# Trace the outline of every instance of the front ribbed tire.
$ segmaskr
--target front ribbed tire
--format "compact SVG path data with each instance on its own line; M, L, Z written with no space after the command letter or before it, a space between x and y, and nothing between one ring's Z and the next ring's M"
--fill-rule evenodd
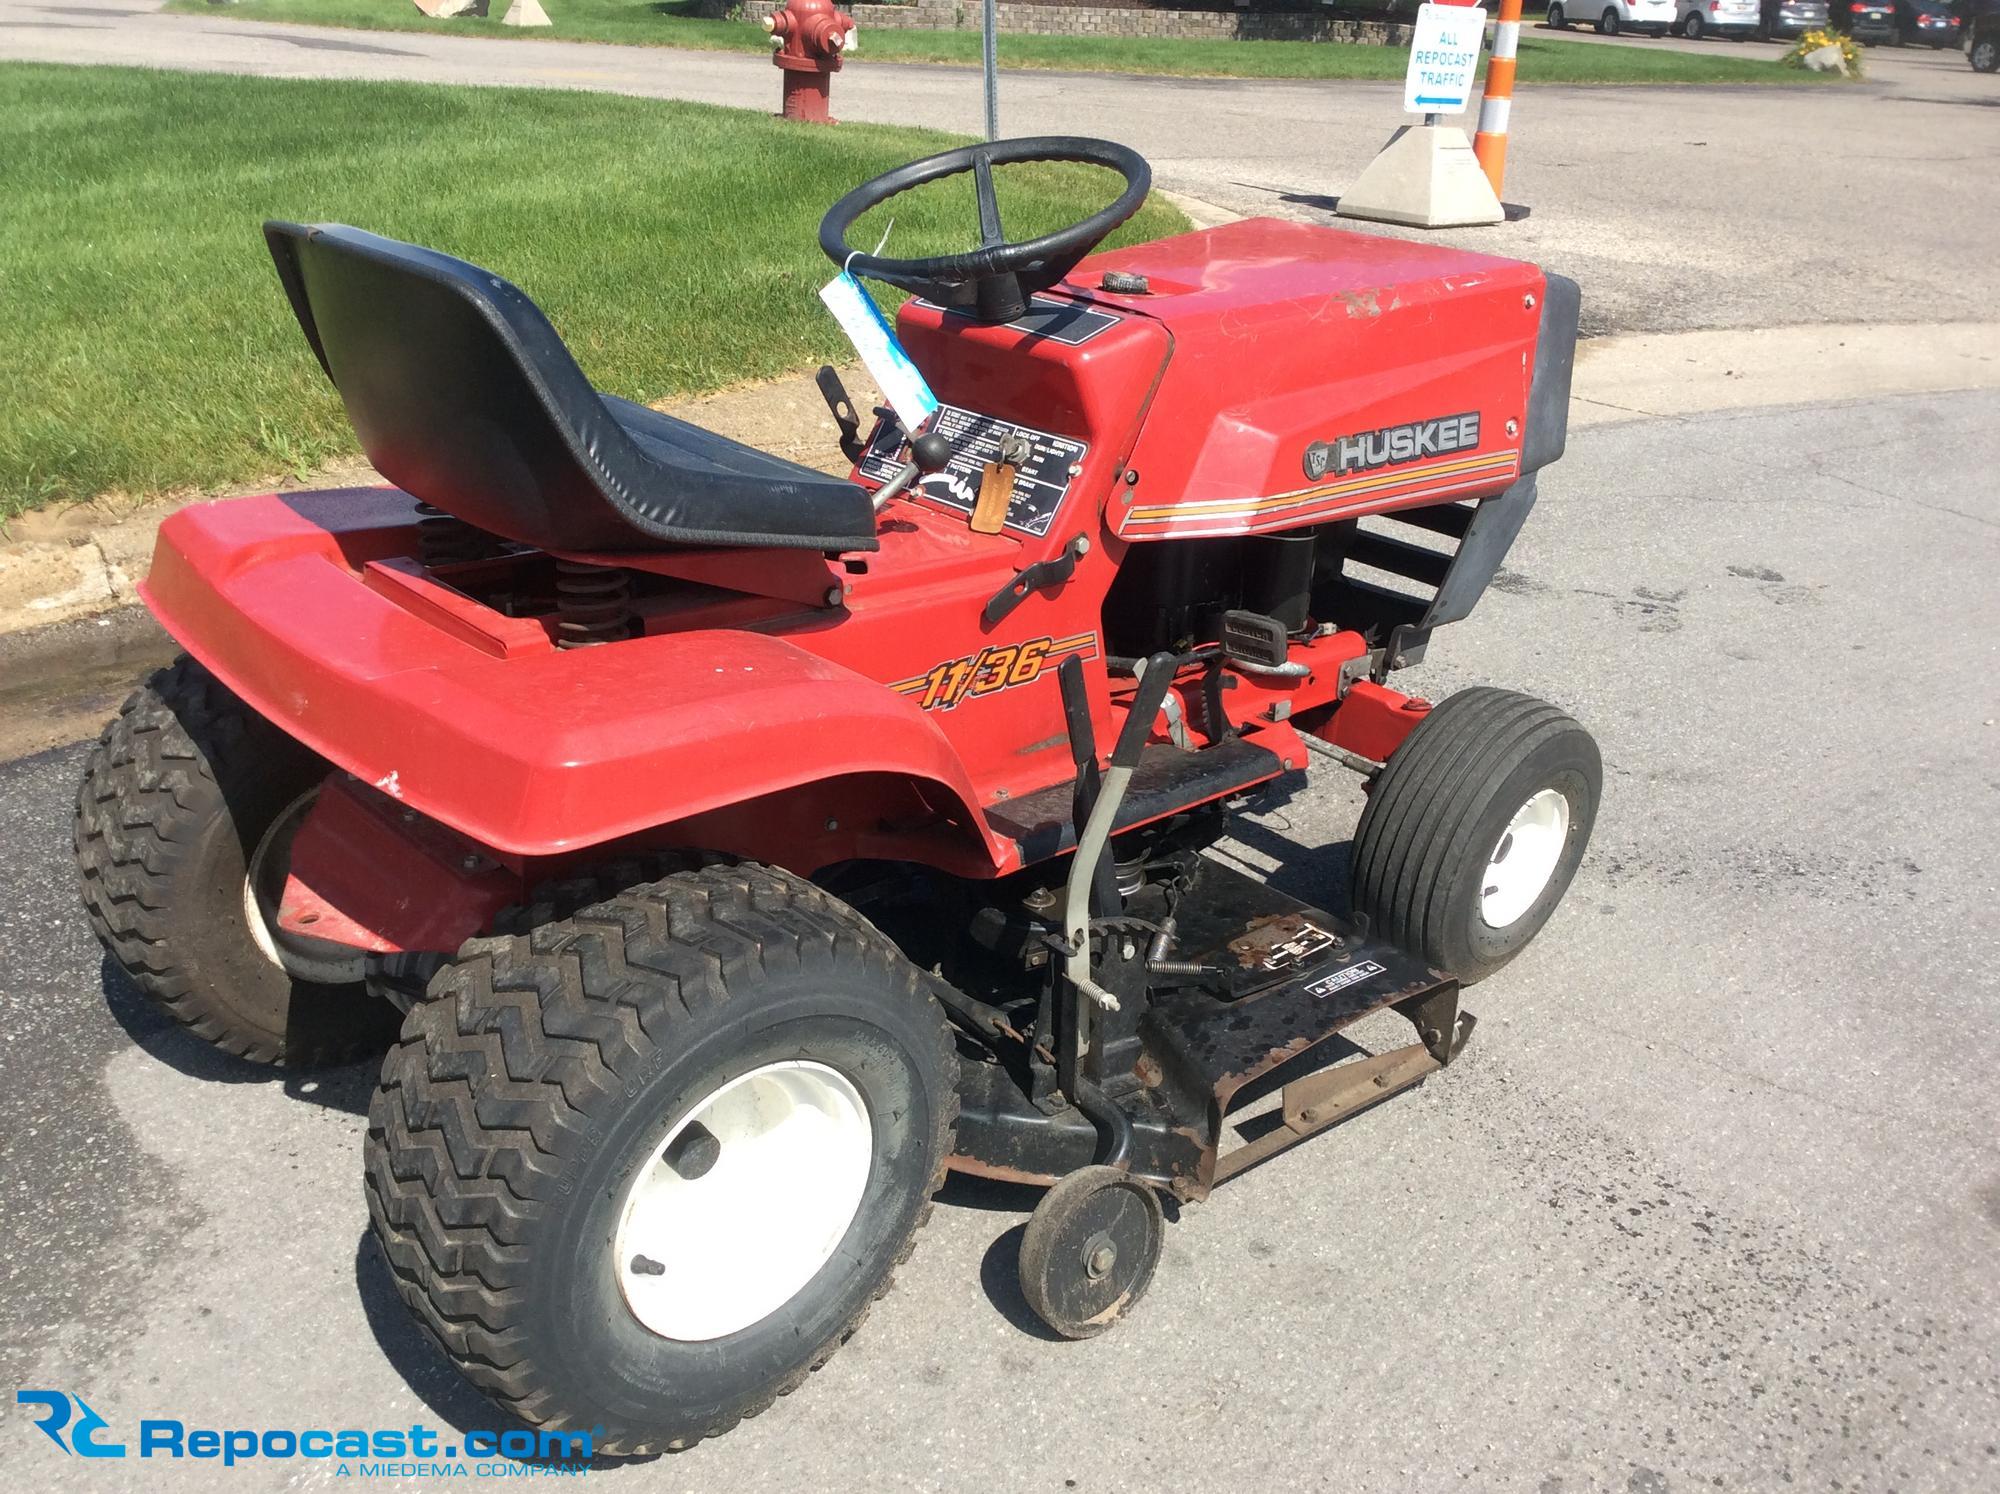
M1469 984L1491 974L1517 955L1546 923L1576 873L1594 824L1602 786L1601 759L1593 739L1575 720L1549 703L1511 691L1482 687L1456 693L1430 711L1399 747L1375 780L1353 840L1353 904L1377 934Z

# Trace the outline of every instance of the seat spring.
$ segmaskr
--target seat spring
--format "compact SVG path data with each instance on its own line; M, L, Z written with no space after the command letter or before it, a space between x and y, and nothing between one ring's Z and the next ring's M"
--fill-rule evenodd
M566 649L594 646L631 637L635 620L631 605L631 579L624 569L602 567L557 559L556 564L556 594L558 618L557 648Z
M417 504L419 561L427 571L443 566L488 558L496 553L497 546L493 537L440 508L420 500Z

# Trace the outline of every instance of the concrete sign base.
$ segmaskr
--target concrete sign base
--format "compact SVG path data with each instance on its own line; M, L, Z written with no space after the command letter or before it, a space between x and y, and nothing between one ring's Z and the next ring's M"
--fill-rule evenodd
M1462 130L1450 125L1402 126L1337 203L1340 216L1431 228L1492 224L1504 221L1505 213Z

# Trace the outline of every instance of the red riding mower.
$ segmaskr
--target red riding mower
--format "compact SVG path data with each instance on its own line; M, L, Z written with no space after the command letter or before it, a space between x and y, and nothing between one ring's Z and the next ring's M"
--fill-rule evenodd
M797 1385L851 1333L905 1255L947 1169L1048 1186L1020 1251L1025 1298L1062 1335L1102 1331L1143 1293L1162 1247L1162 1194L1182 1202L1451 1062L1472 1026L1458 993L1514 956L1546 921L1579 864L1600 795L1600 757L1585 730L1550 704L1485 687L1430 705L1387 683L1489 584L1564 444L1577 287L1519 262L1294 223L1254 220L1084 259L1146 197L1146 162L1107 142L1051 137L954 150L877 178L837 203L820 231L833 262L908 292L898 336L943 403L914 434L883 410L867 436L830 369L820 375L853 473L829 478L591 388L538 308L509 282L457 259L341 226L266 225L270 253L308 341L389 488L257 497L184 509L162 527L146 600L188 655L133 696L90 760L75 825L86 905L113 957L174 1017L230 1053L281 1064L338 1060L394 1039L369 1118L365 1187L375 1230L404 1300L467 1378L531 1424L591 1431L598 1452L649 1453L719 1433ZM1346 915L1302 902L1202 854L1242 810L1318 755L1367 777ZM845 236L860 214L913 185L972 173L981 247L932 260L854 254ZM1085 222L1024 244L1004 240L991 171L1021 161L1081 161L1123 173L1123 195ZM1385 1006L1415 1026L1410 1047L1332 1065L1333 1034ZM1225 1121L1268 1097L1254 1128Z

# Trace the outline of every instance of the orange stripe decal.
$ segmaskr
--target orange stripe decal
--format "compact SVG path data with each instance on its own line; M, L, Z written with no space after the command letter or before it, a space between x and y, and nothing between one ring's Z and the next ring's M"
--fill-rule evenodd
M1174 528L1253 520L1323 505L1335 500L1399 496L1406 487L1435 483L1446 478L1466 478L1458 487L1479 485L1471 479L1511 475L1517 467L1519 452L1511 449L1443 462L1431 463L1259 498L1211 500L1134 508L1127 516L1124 529L1161 526Z

